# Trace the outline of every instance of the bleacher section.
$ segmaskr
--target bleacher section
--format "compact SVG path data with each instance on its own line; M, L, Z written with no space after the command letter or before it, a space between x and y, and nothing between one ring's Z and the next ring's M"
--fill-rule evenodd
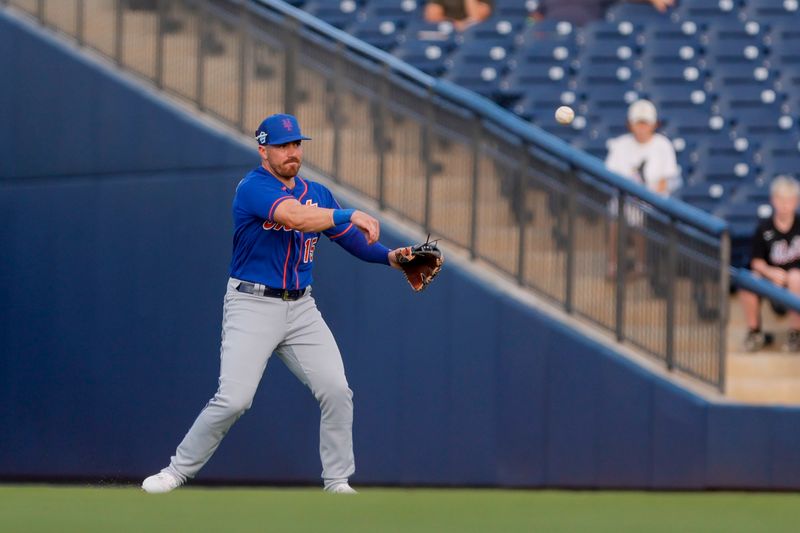
M536 3L517 0L498 0L491 19L458 35L449 23L427 24L422 19L423 0L297 0L291 3L435 76L441 76L489 98L544 129L603 159L606 139L625 132L625 106L639 97L652 99L660 109L664 132L674 141L686 186L677 194L683 200L730 221L734 267L747 262L748 244L759 215L769 216L767 185L775 175L795 173L800 166L800 131L796 122L800 111L800 14L796 0L684 0L668 14L661 14L648 5L620 3L610 8L605 19L580 28L558 21L534 22L529 13ZM574 107L578 115L569 129L554 122L553 109L563 104Z

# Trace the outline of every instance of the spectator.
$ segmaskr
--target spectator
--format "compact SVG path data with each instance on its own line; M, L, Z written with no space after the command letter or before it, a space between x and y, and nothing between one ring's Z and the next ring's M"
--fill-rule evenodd
M427 22L434 23L446 21L452 21L454 28L458 31L463 31L473 25L483 21L491 15L493 4L493 0L431 0L425 5L424 17Z
M663 135L656 132L659 125L657 111L653 103L647 100L639 100L630 105L627 115L629 133L608 141L608 154L605 162L608 169L629 179L640 183L656 193L667 196L676 190L681 184L680 172L677 162L675 151L670 141ZM643 273L646 248L644 236L640 230L634 233L634 245L636 249L636 259L635 270L639 273ZM643 214L640 208L632 203L625 206L625 217L629 227L643 227ZM612 224L609 246L609 260L608 277L616 276L616 226ZM608 205L612 216L617 214L617 204L615 199Z
M781 287L786 288L796 295L800 295L800 224L796 215L796 211L800 197L800 184L791 177L779 177L773 181L770 189L773 212L772 217L761 222L754 234L750 267L754 275L764 278ZM745 290L740 290L740 297L744 310L748 331L744 344L745 351L756 352L772 341L771 335L766 334L761 330L760 296ZM784 350L794 352L800 351L800 313L789 311L789 330ZM772 303L773 309L779 314L783 314L787 311Z
M605 12L611 5L615 4L617 0L539 0L538 6L533 15L534 20L550 19L570 22L575 25L581 26L592 21L604 18ZM650 3L660 12L664 12L675 4L675 0L639 0L639 3Z

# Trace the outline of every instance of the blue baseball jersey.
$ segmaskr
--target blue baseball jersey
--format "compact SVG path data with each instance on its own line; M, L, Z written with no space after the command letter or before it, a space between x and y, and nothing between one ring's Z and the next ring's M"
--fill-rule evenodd
M321 184L296 177L294 189L290 189L261 166L247 174L238 184L233 202L234 235L233 240L233 251L230 272L231 277L280 289L302 289L312 284L312 270L315 248L321 233L305 233L287 228L273 220L274 211L282 202L294 198L302 204L335 209L341 208L330 191ZM338 239L356 230L350 222L329 229L322 232L332 240Z

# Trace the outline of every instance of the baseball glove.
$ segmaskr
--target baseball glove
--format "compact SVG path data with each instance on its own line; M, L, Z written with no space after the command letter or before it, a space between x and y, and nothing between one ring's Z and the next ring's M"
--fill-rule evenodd
M399 249L395 254L395 259L403 271L410 285L415 292L419 292L425 289L432 281L441 270L444 262L444 258L442 253L436 245L437 240L432 242L429 238L425 243Z

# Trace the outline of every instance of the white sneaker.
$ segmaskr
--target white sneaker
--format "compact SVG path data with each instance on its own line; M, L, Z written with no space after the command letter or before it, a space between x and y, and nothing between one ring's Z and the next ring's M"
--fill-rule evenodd
M160 472L160 473L150 476L143 481L142 488L146 493L155 494L168 493L180 486L183 483L167 472Z
M346 481L341 483L337 483L325 489L325 492L336 494L358 494L358 492L351 487Z

